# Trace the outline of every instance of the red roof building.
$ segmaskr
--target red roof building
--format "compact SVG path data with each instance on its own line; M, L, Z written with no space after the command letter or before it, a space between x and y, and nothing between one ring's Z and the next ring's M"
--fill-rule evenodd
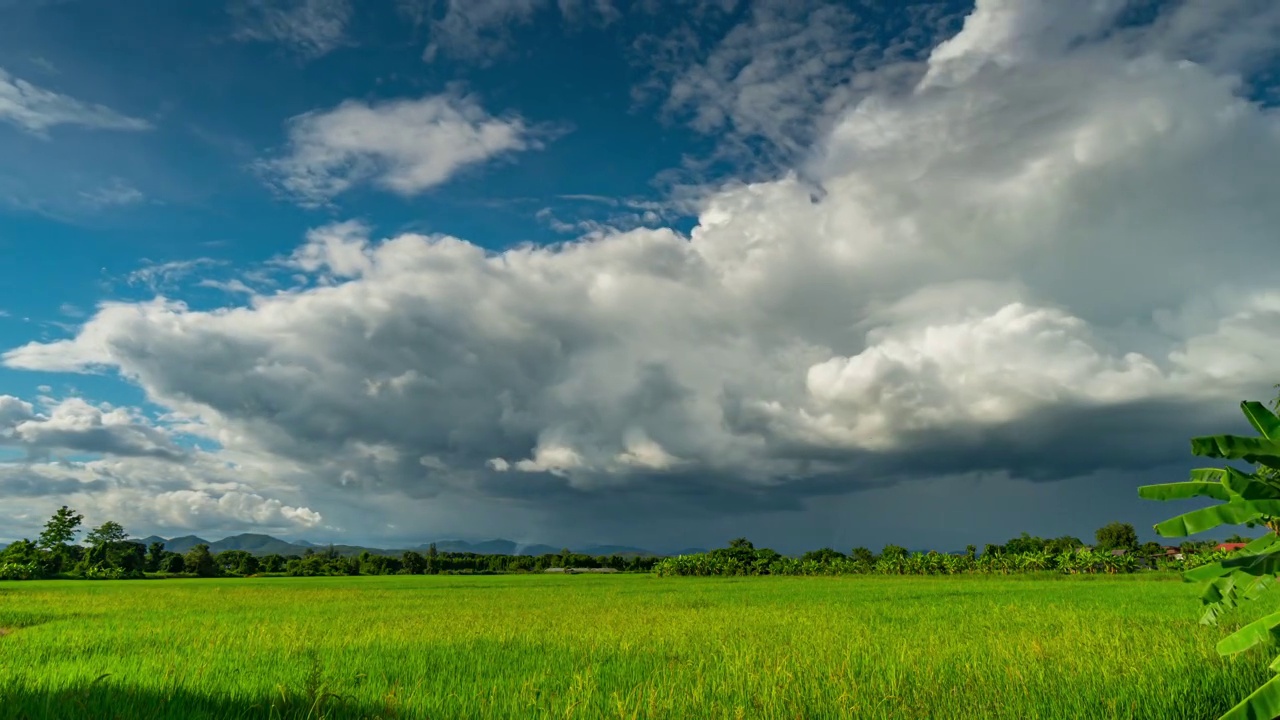
M1245 548L1248 543L1221 543L1214 547L1214 551L1222 551L1233 552Z

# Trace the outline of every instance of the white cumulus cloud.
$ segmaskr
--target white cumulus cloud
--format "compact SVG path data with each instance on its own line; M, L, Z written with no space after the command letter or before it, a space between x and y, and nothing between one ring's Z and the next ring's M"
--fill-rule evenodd
M447 93L413 100L397 100L371 103L349 100L329 110L308 113L291 119L288 124L289 143L286 155L258 163L258 168L286 193L307 205L320 205L362 183L370 182L385 190L404 196L412 196L441 184L465 168L505 154L539 147L531 130L520 117L496 117L487 113L472 97Z

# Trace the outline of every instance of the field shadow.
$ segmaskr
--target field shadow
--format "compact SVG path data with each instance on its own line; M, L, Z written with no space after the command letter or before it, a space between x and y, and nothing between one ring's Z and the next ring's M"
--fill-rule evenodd
M319 693L316 697L276 695L255 700L222 698L193 693L180 689L161 692L95 682L84 687L54 692L38 692L0 688L0 720L180 720L388 720L402 717L392 708L359 703L349 698Z

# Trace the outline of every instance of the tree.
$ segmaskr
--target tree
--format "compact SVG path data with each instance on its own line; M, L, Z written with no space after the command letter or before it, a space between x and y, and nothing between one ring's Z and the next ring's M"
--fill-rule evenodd
M402 555L402 566L403 572L407 574L418 575L425 574L427 567L427 560L419 553L411 550L405 551Z
M150 572L160 572L165 554L164 543L160 542L153 542L149 545L146 560L146 570Z
M57 511L45 525L37 541L38 546L46 550L55 552L73 541L79 526L83 520L83 515L76 513L64 505Z
M829 547L807 552L800 558L802 562L811 561L823 564L829 564L845 558L843 554L831 548Z
M118 543L123 542L127 539L128 534L120 524L113 521L106 521L100 526L89 532L85 539L91 546L108 546Z
M965 555L971 559L975 558L977 553L976 545L972 544L966 545Z
M1085 545L1080 539L1072 536L1061 536L1061 537L1046 541L1045 546L1046 550L1055 554L1060 554L1064 552L1069 552Z
M250 553L246 553L241 559L236 571L242 576L249 576L258 573L261 565L257 557Z
M871 564L875 563L875 557L871 550L867 548L859 546L852 549L849 556L854 560L862 563Z
M426 558L425 572L428 574L438 574L440 570L440 565L439 554L436 545L433 541L428 547Z
M181 573L185 572L185 561L183 555L176 553L166 553L161 566L163 571L169 573Z
M887 544L882 550L880 556L883 559L894 559L907 557L908 553L905 547L892 544Z
M61 571L65 567L70 567L71 563L79 557L78 549L71 545L84 517L63 505L45 525L37 540L37 546L48 553L41 563L45 572L54 573Z
M1103 551L1115 549L1122 549L1130 551L1138 550L1139 544L1136 531L1130 523L1113 522L1095 531L1095 536L1097 549Z
M1013 554L1024 554L1036 552L1043 550L1045 546L1045 541L1038 537L1030 536L1025 530L1019 537L1012 539L1004 545L1006 552Z
M1139 487L1139 496L1146 499L1170 500L1208 497L1221 503L1185 513L1155 525L1156 533L1166 537L1184 537L1223 525L1253 523L1265 526L1272 532L1253 541L1227 559L1200 566L1183 573L1186 579L1206 582L1201 598L1206 607L1200 623L1215 625L1222 614L1244 602L1254 600L1275 581L1280 562L1280 458L1280 418L1260 402L1245 401L1239 407L1260 437L1225 435L1192 438L1191 454L1204 457L1243 461L1256 466L1252 474L1230 467L1192 469L1189 481ZM1216 645L1220 656L1233 655L1259 645L1269 646L1280 628L1280 614L1273 614L1244 625ZM1275 717L1280 706L1280 675L1273 677L1222 716L1222 720ZM1273 669L1280 668L1280 657L1270 663ZM1280 397L1274 405L1280 411Z
M195 546L187 553L184 559L185 570L202 577L212 577L218 575L218 567L209 550L209 546L202 543Z
M0 563L9 563L22 564L35 563L39 561L40 553L36 543L24 538L13 543L0 552Z

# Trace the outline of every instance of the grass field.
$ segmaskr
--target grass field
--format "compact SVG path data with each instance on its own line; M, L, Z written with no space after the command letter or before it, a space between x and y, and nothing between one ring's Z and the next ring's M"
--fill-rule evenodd
M1270 676L1265 651L1224 662L1212 649L1226 630L1277 607L1269 598L1213 629L1197 625L1196 589L1172 577L1147 575L1080 578L915 577L664 579L648 576L414 576L98 582L55 581L0 583L0 718L291 718L295 717L506 718L1157 718L1188 720L1215 717Z

